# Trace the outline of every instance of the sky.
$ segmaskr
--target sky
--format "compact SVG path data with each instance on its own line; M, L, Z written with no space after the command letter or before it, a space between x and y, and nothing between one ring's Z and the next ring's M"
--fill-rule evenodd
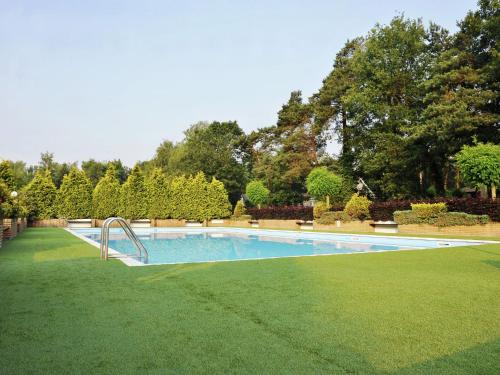
M236 120L246 132L276 123L278 111L293 90L302 90L305 99L318 90L332 66L335 55L347 40L367 33L377 22L385 24L402 12L408 17L434 22L456 32L456 21L464 17L467 11L476 7L476 1L455 0L341 1L169 1L88 0L44 1L0 0L0 159L23 160L30 164L37 164L41 152L52 151L57 161L107 160L120 159L130 166L137 161L153 158L156 147L164 140L180 141L186 128L199 121L219 121ZM336 147L333 143L328 149L335 153Z

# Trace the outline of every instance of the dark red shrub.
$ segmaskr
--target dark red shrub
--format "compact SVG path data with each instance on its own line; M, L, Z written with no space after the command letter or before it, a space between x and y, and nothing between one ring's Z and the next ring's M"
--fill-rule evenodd
M276 206L272 207L268 207L259 209L257 208L247 208L247 214L251 215L253 219L259 220L260 219L267 219L290 220L313 220L313 208L304 206Z

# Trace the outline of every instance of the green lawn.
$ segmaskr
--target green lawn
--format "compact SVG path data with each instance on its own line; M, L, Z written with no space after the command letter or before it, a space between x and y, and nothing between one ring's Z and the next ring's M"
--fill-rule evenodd
M500 374L500 245L443 249L214 263L171 266L128 267L117 261L100 262L98 250L60 229L29 229L0 250L0 374L65 373L187 373L260 374L264 373L345 374Z

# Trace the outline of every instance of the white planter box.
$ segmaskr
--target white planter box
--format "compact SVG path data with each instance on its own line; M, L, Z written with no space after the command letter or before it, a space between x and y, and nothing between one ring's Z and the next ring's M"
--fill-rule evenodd
M187 221L185 224L186 227L202 227L203 225L202 223L198 222L191 222Z
M72 220L67 220L68 226L68 228L91 228L92 226L92 220L90 219L70 219Z
M370 225L374 227L374 231L378 233L397 233L399 232L397 223L393 221L378 221L371 224Z
M139 219L135 220L131 220L130 224L132 228L147 228L151 227L151 220L149 219Z
M224 222L224 220L222 219L212 219L211 222L211 224L223 224Z

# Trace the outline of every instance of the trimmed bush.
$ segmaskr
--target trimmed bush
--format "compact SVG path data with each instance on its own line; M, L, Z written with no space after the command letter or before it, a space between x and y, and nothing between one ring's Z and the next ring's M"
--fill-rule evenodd
M1 182L5 183L9 190L12 191L15 189L15 180L11 162L6 160L4 160L0 162L0 182Z
M442 202L443 203L412 203L411 208L412 212L414 212L416 216L424 220L437 217L438 215L447 211L446 203Z
M145 184L147 195L148 206L147 217L151 219L165 219L170 218L172 214L171 210L172 200L172 191L170 182L163 172L161 168L155 168L148 178L146 179Z
M397 224L401 225L414 224L420 224L424 222L412 211L410 210L406 210L404 211L395 211L393 214L394 220Z
M320 201L314 203L313 211L313 215L315 219L316 219L320 218L323 214L329 210L329 208L326 202Z
M246 194L248 198L252 204L258 206L258 208L261 208L261 205L266 203L268 201L270 192L264 185L261 181L252 181L247 184L246 189Z
M396 211L394 214L394 219L399 225L418 224L425 224L434 225L441 227L463 225L468 226L472 225L485 224L489 222L489 217L486 215L474 215L461 212L442 212L433 217L420 217L413 211Z
M231 204L229 200L228 193L225 188L223 183L215 178L212 178L212 181L208 184L207 189L207 194L206 201L208 204L208 210L205 219L209 220L212 219L217 219L226 218L231 215ZM203 201L203 197L198 198Z
M351 218L346 212L342 211L332 211L328 212L324 212L320 218L317 221L318 224L329 225L335 224L337 222L335 221L347 222L351 221Z
M447 204L448 211L461 212L478 215L487 214L492 221L500 222L500 200L496 200L480 198L439 198L435 199L416 200L412 203L435 203L442 202ZM396 211L410 210L412 201L407 200L392 200L394 201L380 202L374 202L370 207L370 215L373 220L393 220L393 213Z
M276 206L274 207L269 207L260 209L256 208L251 208L247 209L247 213L251 215L252 218L257 220L264 219L291 220L301 220L308 221L313 220L313 207L297 206Z
M496 145L491 143L484 144L480 143L474 146L463 146L462 150L456 155L457 164L460 170L462 176L465 181L472 186L477 187L484 186L490 186L492 191L492 197L496 198L496 188L500 183L500 145Z
M117 177L116 169L113 164L109 164L105 174L97 184L93 191L92 197L93 217L99 219L104 219L115 216L118 214L120 206L119 204L120 200L120 183Z
M90 218L92 213L92 194L93 188L92 183L83 171L75 167L72 167L69 173L65 175L57 195L57 211L58 217L68 219L79 219Z
M361 196L356 192L347 203L343 211L348 214L351 218L356 219L362 220L366 219L370 217L370 213L369 208L372 202L365 196Z
M246 214L246 209L244 204L242 200L240 200L242 199L238 200L234 208L233 215L232 217L236 219L237 219Z
M22 191L20 195L20 199L24 207L26 208L28 217L35 219L49 219L56 216L56 204L57 190L50 173L48 170L43 171L39 170L35 174L33 179Z
M121 186L120 193L120 198L119 215L128 219L145 219L148 215L148 201L144 178L144 177L138 164L132 170L125 183Z
M306 182L307 192L316 199L325 199L328 207L330 204L330 198L335 201L341 200L343 184L343 178L329 171L326 167L317 167L312 170L307 177Z
M447 212L439 214L435 221L435 225L439 227L456 226L469 226L474 225L485 224L489 222L489 217L486 215L473 215L461 212Z

